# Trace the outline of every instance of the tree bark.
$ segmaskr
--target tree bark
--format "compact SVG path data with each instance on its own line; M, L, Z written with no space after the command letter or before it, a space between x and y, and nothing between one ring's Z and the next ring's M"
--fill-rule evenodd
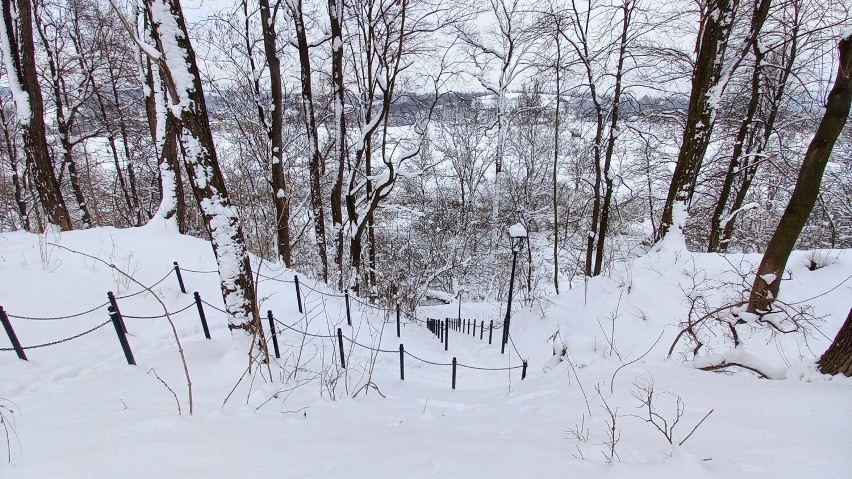
M789 202L771 239L756 274L749 300L749 312L767 310L779 292L781 279L789 256L817 200L823 174L835 143L847 121L852 101L852 34L839 41L839 62L836 80L827 100L825 113L808 148L795 186Z
M339 288L344 289L344 242L343 219L343 202L342 193L344 173L346 162L346 151L345 136L346 128L344 112L345 102L345 91L343 81L343 39L342 32L343 10L343 0L328 0L328 11L330 22L331 43L332 99L334 111L334 125L332 129L334 137L334 159L338 165L335 180L332 188L330 201L335 247L335 255L334 260L337 270Z
M698 52L692 77L692 85L685 128L676 166L670 185L663 211L658 239L664 237L673 221L674 202L682 202L688 205L692 198L696 181L704 159L712 131L716 106L720 92L719 86L724 54L738 0L708 0L707 7L703 17L697 45Z
M327 247L323 198L320 181L322 157L319 150L317 129L314 110L313 95L311 81L311 70L305 24L303 20L301 0L293 0L293 15L295 26L295 32L298 46L301 75L300 76L302 88L302 102L304 110L304 120L310 152L309 170L310 176L310 193L313 216L315 239L320 261L321 271L321 276L324 282L328 283L328 270Z
M4 0L2 5L3 13L2 39L8 47L9 55L5 55L9 81L18 109L18 121L22 124L24 148L27 163L30 167L34 186L49 222L64 231L73 229L70 215L61 192L47 144L43 100L35 60L35 50L32 23L32 12L30 0L17 0L17 10L18 30L16 31L12 8L12 0Z
M240 220L229 198L213 141L200 75L179 0L147 0L146 5L152 18L153 38L157 40L158 60L171 100L170 108L174 111L180 146L194 195L204 218L218 266L222 294L231 330L243 330L254 337L261 332L260 316L257 308L255 286L252 278L250 261Z
M833 342L817 362L818 368L821 373L831 375L842 374L848 377L852 375L852 309L850 309L848 316L838 332Z
M292 267L292 251L290 241L289 219L290 215L290 200L284 171L283 156L283 100L281 68L276 46L275 16L271 12L269 0L259 0L262 35L265 55L268 67L272 100L271 123L268 129L272 156L271 173L271 180L276 217L276 232L277 254L287 267Z

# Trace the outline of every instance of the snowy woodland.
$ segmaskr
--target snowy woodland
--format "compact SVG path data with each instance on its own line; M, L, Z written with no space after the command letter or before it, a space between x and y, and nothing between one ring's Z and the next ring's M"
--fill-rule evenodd
M237 477L578 477L839 478L852 476L852 295L852 129L847 125L852 99L852 7L847 0L587 0L276 0L3 0L0 33L0 365L0 478Z

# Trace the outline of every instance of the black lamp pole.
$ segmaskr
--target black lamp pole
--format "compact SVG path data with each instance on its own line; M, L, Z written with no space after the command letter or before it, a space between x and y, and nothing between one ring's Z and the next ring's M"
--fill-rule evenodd
M502 340L501 347L501 354L505 353L505 346L508 342L509 338L509 330L511 315L511 308L516 267L517 258L518 252L522 244L522 237L511 237L512 249L513 255L512 268L511 272L506 314L504 319Z

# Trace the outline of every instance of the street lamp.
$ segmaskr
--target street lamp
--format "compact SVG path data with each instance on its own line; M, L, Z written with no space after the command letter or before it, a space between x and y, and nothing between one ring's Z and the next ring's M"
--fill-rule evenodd
M518 253L522 250L523 244L527 237L527 230L522 224L518 223L509 228L508 234L513 255L512 266L506 313L503 324L503 333L501 347L501 355L505 350L505 346L509 340L509 330L511 314L511 308L516 267Z

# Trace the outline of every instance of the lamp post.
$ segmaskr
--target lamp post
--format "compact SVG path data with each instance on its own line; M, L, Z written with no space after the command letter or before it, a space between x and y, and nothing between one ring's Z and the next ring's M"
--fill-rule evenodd
M509 228L508 233L513 255L512 266L506 313L503 324L503 331L501 347L501 354L505 353L505 346L509 340L509 330L511 315L511 308L516 267L517 257L523 246L523 242L527 239L527 232L525 228L522 224L518 223Z

